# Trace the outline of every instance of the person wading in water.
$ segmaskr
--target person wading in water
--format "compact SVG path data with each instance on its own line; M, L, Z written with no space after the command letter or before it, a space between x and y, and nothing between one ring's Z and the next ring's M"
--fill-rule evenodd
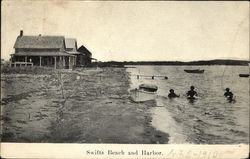
M198 95L196 91L194 91L194 86L191 86L190 89L186 94L188 97L188 99L195 99L194 95L195 96L199 96Z
M228 88L224 89L227 91L224 93L224 95L228 100L232 101L233 99L233 93L229 91L231 90Z
M174 90L172 89L169 90L170 94L169 92L168 96L170 98L180 97L180 95L175 94Z

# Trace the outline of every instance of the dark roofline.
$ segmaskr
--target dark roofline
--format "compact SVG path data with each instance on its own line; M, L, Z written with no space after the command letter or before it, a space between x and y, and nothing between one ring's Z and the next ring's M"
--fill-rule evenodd
M80 49L82 48L87 51L87 54L88 52L91 56L93 54L83 45L82 45L76 50L80 52L82 51Z

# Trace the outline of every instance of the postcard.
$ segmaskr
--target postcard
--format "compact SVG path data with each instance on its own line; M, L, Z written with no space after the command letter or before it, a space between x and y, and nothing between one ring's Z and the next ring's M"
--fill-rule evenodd
M2 0L1 49L1 158L8 158L165 158L200 158L204 159L217 158L247 158L249 154L249 12L249 2L244 1L65 1L53 0L49 1L9 0Z

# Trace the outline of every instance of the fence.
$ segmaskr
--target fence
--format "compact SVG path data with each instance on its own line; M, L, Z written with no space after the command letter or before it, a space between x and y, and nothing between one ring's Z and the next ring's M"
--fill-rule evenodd
M27 66L32 66L33 68L33 63L31 62L11 62L10 64L11 68L12 66L16 67Z

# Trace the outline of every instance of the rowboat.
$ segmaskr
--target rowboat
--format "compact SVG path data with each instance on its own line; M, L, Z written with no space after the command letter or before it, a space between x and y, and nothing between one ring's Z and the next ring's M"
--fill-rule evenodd
M137 89L137 88L130 91L131 96L131 100L135 102L143 102L148 101L155 100L157 96L157 92L156 94L158 87L154 85L152 85L143 84L139 86L139 89Z
M239 77L249 77L249 74L239 74Z
M156 92L158 88L156 85L145 84L141 84L140 86L139 84L139 89L143 90L147 92Z
M185 72L190 73L204 73L204 70L196 69L189 70L185 69L184 70Z

